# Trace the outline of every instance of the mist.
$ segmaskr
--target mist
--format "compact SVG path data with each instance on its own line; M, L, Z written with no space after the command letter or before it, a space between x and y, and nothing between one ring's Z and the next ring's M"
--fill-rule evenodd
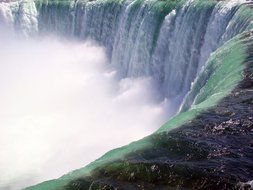
M151 78L137 78L133 79L127 78L119 80L117 76L117 72L109 63L103 48L91 42L77 43L50 37L42 39L22 40L1 39L0 64L0 159L0 189L18 189L60 176L70 171L84 166L101 156L109 150L125 145L152 133L163 124L168 116L168 101L160 101L154 82Z

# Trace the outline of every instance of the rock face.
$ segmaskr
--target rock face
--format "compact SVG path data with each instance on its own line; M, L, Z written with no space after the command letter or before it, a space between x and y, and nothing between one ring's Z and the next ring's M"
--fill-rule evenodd
M106 47L111 63L118 67L121 72L121 77L129 77L150 76L156 80L162 95L170 100L178 113L155 133L129 145L109 152L86 167L75 171L56 180L49 181L27 189L45 190L84 189L236 189L251 188L253 177L253 45L253 19L252 2L240 0L221 1L179 0L157 1L113 1L109 0L101 1L56 1L21 1L20 3L0 4L0 15L7 16L9 25L14 27L14 31L20 31L26 35L36 34L54 33L83 40L89 38L96 41Z

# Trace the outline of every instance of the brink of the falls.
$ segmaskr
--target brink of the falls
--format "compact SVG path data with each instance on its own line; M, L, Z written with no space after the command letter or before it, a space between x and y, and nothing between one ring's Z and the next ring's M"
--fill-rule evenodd
M154 101L159 101L159 106L148 104L149 108L155 108L150 117L162 109L166 110L168 119L161 127L154 129L152 134L119 148L114 149L82 168L71 171L57 179L52 179L30 187L26 187L27 190L71 190L106 189L246 189L253 188L253 45L253 0L227 0L223 1L209 0L99 0L92 1L79 0L22 0L18 1L0 1L0 31L8 31L8 36L14 36L18 39L36 39L42 36L56 36L64 40L69 39L80 42L90 41L103 49L109 67L115 70L105 76L113 75L120 84L123 89L129 88L129 81L139 81L144 78L151 82L144 89L136 101L146 102L150 89L155 90ZM139 133L130 121L122 121L128 123L132 134ZM143 117L142 110L138 108L132 119ZM110 110L112 104L108 105L98 117ZM119 110L124 110L128 103L119 105ZM108 122L106 117L101 117L104 123ZM72 144L71 148L75 149L76 144ZM108 131L104 136L114 132ZM12 188L11 184L4 188ZM166 104L165 108L160 106Z

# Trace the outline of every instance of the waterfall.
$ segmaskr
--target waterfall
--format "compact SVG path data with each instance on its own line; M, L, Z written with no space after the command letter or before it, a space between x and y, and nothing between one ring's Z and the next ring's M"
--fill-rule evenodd
M154 56L159 58L161 51L165 51L165 58L162 63L153 62L153 65L163 65L163 68L161 76L163 76L162 84L162 88L164 92L167 97L172 98L179 99L180 103L185 93L189 90L191 82L195 79L198 65L201 47L204 40L204 36L209 18L209 16L215 6L212 4L205 6L201 9L195 9L195 2L191 2L186 4L176 13L175 18L175 22L166 28L173 28L169 40L168 47L163 49L160 48L155 52L159 54ZM164 38L163 33L161 33L159 37ZM159 47L159 44L156 45Z
M234 91L239 90L246 93L238 84L250 77L243 75L248 75L247 65L252 59L252 33L253 25L252 0L227 0L223 1L207 0L79 0L14 0L9 2L0 2L0 32L6 30L8 35L20 38L27 38L46 35L55 35L60 37L83 41L89 40L103 46L110 64L117 72L108 73L118 79L138 81L142 77L150 79L160 93L154 95L166 109L166 113L174 116L155 132L149 136L118 149L109 152L83 169L77 170L58 179L40 184L38 189L59 189L68 188L67 184L73 185L78 188L87 185L91 188L93 184L93 177L99 181L104 181L95 175L90 178L91 182L86 184L78 184L88 176L96 169L109 163L128 161L117 171L113 172L113 178L108 178L108 172L101 172L102 176L110 180L120 180L118 172L124 167L126 176L124 180L132 182L137 174L129 171L137 166L137 170L144 168L145 176L140 174L141 180L135 178L139 182L145 181L153 173L159 174L160 170L156 170L157 166L152 163L167 164L164 168L168 167L168 161L177 162L179 170L173 162L169 169L178 177L183 176L181 168L194 173L195 165L200 170L199 163L208 165L205 170L220 172L217 176L226 174L236 176L236 172L224 171L228 173L221 172L210 163L208 151L216 151L213 156L225 154L227 160L234 162L234 156L227 155L227 150L234 152L233 136L224 134L223 138L217 137L217 141L225 142L215 142L214 131L207 131L216 128L218 132L226 129L222 126L229 126L237 122L236 111L230 115L222 115L226 104L217 106L219 114L214 106L223 100L240 108L243 102L233 104L236 95L239 100L243 95ZM238 145L240 151L250 136L245 135L243 130L242 136L238 135L241 139L247 139ZM248 155L240 154L235 163L241 166L240 159L250 160ZM252 122L252 117L248 117L250 108L245 114L245 123L238 122L242 127L247 121ZM138 98L142 99L151 89L145 87L143 94ZM113 106L108 104L100 114L109 112L108 107ZM128 162L134 153L133 168ZM209 113L214 120L210 119L206 128L205 123L208 119ZM219 179L214 179L213 183L219 186ZM142 153L144 149L151 152L146 155ZM248 169L249 164L246 160L244 168ZM208 156L199 159L203 152ZM192 170L188 170L188 163L193 166ZM195 157L189 157L191 149ZM155 182L160 180L159 176L155 176ZM232 142L226 142L225 135ZM185 161L180 156L186 154ZM165 178L167 182L168 176L165 171ZM210 183L205 179L202 184ZM126 110L126 105L119 107ZM131 125L124 118L124 123ZM135 117L139 116L139 108ZM211 114L206 111L213 109ZM234 117L234 122L228 117ZM97 86L104 86L102 82ZM130 115L125 111L123 115ZM199 132L200 136L193 136ZM36 185L30 189L37 189ZM193 175L194 181L198 179ZM77 183L72 181L77 178ZM209 134L209 140L205 140ZM172 186L175 183L171 179ZM170 110L167 112L168 104ZM104 118L106 123L108 118ZM153 154L153 150L158 151ZM131 117L134 122L135 118Z
M83 40L88 39L96 41L106 47L108 56L114 66L118 68L120 77L130 77L151 76L156 80L161 92L162 96L173 101L177 110L182 101L191 88L191 86L208 59L213 52L227 41L243 31L248 30L252 27L251 16L247 15L248 8L242 5L247 1L239 0L214 2L216 1L208 1L204 2L197 0L170 2L166 4L162 2L151 0L99 1L41 1L26 0L26 1L6 3L0 3L0 21L2 26L7 26L18 31L20 35L26 36L33 35L37 32L41 34L48 33L54 33L65 36L77 38Z
M19 2L15 2L7 3L4 2L0 3L0 29L2 30L6 30L6 29L13 32L14 34L14 31L17 31L17 35L26 37L35 35L38 31L38 24L37 15L38 17L36 6L35 8L35 3L30 1L23 1Z

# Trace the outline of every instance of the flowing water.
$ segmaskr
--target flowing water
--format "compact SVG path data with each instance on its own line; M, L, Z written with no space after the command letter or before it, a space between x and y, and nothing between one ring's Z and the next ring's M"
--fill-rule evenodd
M10 2L0 2L0 15L1 45L5 49L0 53L1 69L1 78L0 87L4 93L1 96L1 146L7 147L1 150L0 169L0 183L5 188L15 189L60 176L62 174L87 164L111 149L124 145L154 132L166 121L178 112L185 113L183 117L179 115L157 131L166 131L195 116L190 109L209 107L228 94L241 79L238 74L245 68L241 64L246 58L246 47L239 41L237 36L253 28L253 16L249 1L244 0L216 1L185 0L169 1L145 0L122 0L112 1L108 0L88 1L79 0L73 1L43 1L23 0ZM231 77L219 63L227 63L227 70L236 73ZM227 48L241 47L231 55ZM222 79L222 74L227 76L224 83L217 84L217 81ZM224 44L232 39L230 43Z

